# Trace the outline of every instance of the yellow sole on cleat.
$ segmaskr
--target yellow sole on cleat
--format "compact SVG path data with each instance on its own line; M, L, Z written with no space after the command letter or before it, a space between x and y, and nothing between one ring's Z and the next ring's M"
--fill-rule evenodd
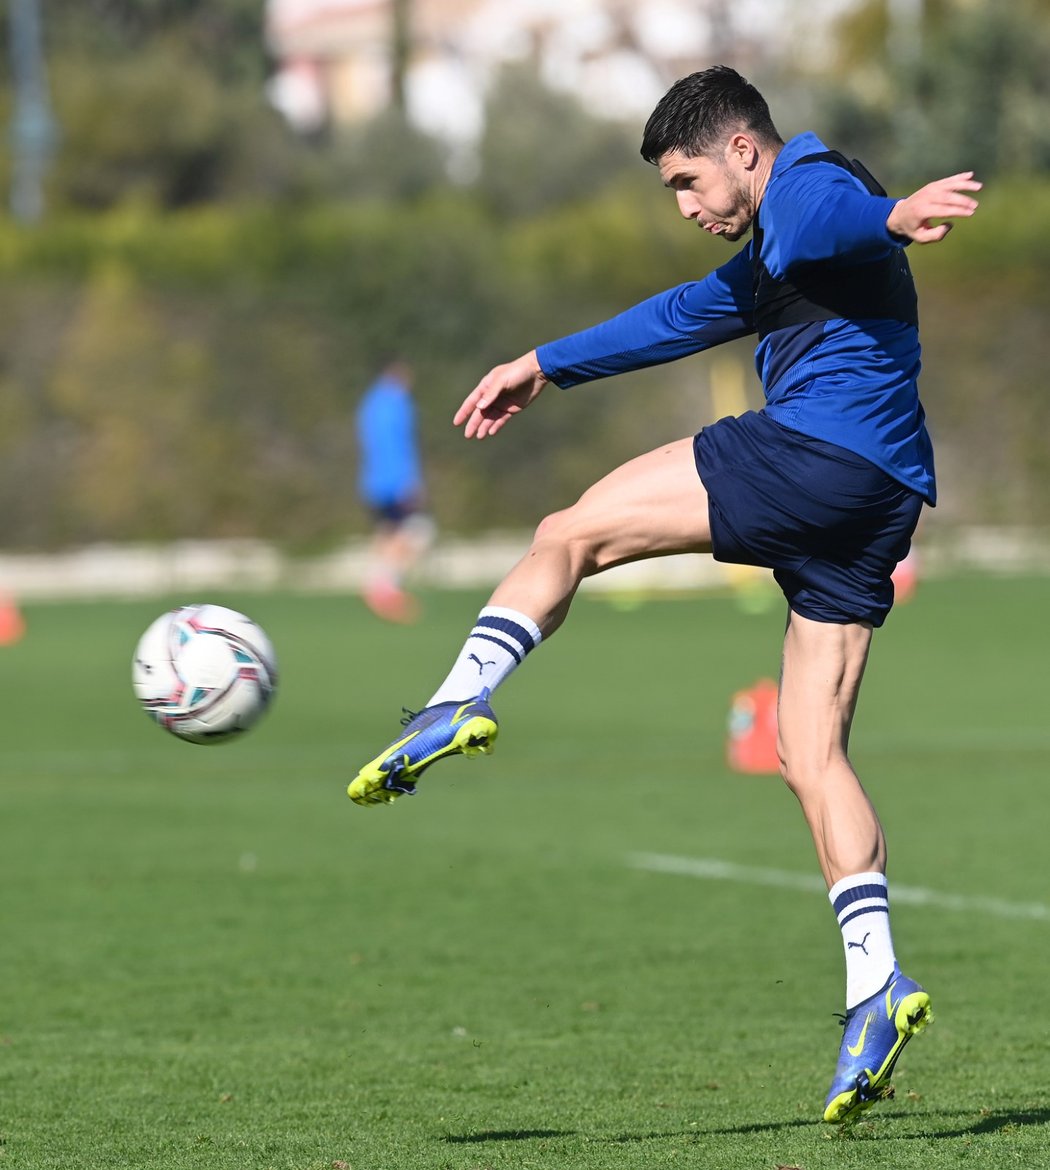
M452 748L434 757L436 759L455 750L469 759L481 755L491 754L498 731L495 724L489 720L478 717L467 722L456 734Z
M427 767L448 755L461 754L468 759L491 753L498 734L498 725L492 720L479 715L467 720L459 727L448 745L406 770L404 774L409 780L418 777ZM364 807L391 803L404 794L384 787L390 770L382 768L396 753L396 749L408 740L393 745L364 767L347 788L347 794L352 801ZM407 754L402 758L407 762Z
M403 793L383 789L384 777L377 778L360 774L347 788L347 794L351 800L363 807L369 807L384 803L390 803Z
M934 1021L930 997L927 992L916 992L903 998L895 1017L895 1024L899 1032L903 1032L910 1036L918 1033Z

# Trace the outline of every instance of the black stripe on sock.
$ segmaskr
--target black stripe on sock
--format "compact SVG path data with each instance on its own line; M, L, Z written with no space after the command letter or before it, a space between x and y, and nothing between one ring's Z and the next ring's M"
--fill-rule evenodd
M483 615L478 618L476 625L496 630L513 638L520 644L523 655L528 654L535 646L534 638L523 626L507 618L488 615Z

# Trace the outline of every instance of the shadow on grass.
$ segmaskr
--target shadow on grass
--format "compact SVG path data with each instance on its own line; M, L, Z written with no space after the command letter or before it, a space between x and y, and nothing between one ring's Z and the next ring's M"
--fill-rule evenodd
M1021 1127L1034 1126L1044 1126L1050 1124L1050 1109L1038 1109L1036 1110L982 1110L972 1124L962 1124L949 1128L943 1128L932 1132L931 1136L942 1138L999 1133ZM931 1118L971 1117L972 1114L960 1113L956 1114L930 1113Z
M872 1132L880 1120L923 1121L928 1127L921 1133L895 1135L896 1140L905 1140L975 1136L1004 1132L1021 1127L1050 1125L1050 1109L1031 1110L984 1110L948 1113L944 1111L883 1111L867 1116L853 1127L840 1125L839 1130L845 1134L852 1132L866 1135ZM831 1129L823 1122L815 1119L801 1118L782 1122L758 1123L723 1128L695 1130L708 1136L743 1135L775 1132L810 1126ZM953 1119L959 1119L956 1124L951 1124Z
M442 1140L450 1144L466 1144L492 1142L503 1142L578 1136L576 1131L540 1129L530 1130L497 1130L473 1132L468 1134L447 1134Z
M927 1140L933 1138L954 1138L1002 1133L1025 1127L1050 1125L1050 1109L1004 1110L948 1113L944 1112L883 1111L860 1122L854 1127L838 1126L843 1136L867 1137L877 1133L879 1120L923 1122L923 1132L894 1135L895 1140ZM650 1131L595 1137L591 1139L616 1144L642 1143L659 1139L694 1140L704 1137L774 1133L797 1129L832 1130L823 1121L813 1118L798 1118L792 1120L714 1128L691 1127L687 1130ZM579 1136L578 1131L547 1129L477 1131L466 1134L449 1134L440 1139L450 1144L477 1144L548 1139Z

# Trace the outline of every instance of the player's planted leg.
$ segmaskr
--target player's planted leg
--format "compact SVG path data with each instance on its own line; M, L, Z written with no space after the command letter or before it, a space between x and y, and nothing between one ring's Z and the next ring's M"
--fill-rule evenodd
M845 1029L838 1064L825 1104L824 1119L831 1122L851 1121L890 1092L889 1077L906 1042L932 1020L929 995L918 983L902 975L895 957L891 931L885 838L876 813L848 759L848 738L871 639L871 627L865 623L824 623L805 618L792 609L785 635L778 717L779 747L785 780L799 800L809 825L842 936L847 973Z

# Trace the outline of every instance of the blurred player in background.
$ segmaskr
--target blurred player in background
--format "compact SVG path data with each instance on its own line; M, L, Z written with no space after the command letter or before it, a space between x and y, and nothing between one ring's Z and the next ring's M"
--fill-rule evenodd
M778 749L783 777L802 805L839 925L846 962L846 1016L839 1060L824 1106L825 1121L850 1121L890 1091L889 1079L904 1044L932 1018L929 993L899 970L890 934L884 831L848 757L848 739L873 629L882 625L893 603L892 570L905 556L922 507L936 502L932 450L917 389L920 358L915 290L903 248L944 239L951 218L972 216L980 186L969 172L932 182L905 199L890 199L866 171L806 132L783 142L758 91L730 68L719 66L683 78L661 100L644 130L642 153L674 194L680 213L703 230L735 243L751 231L751 240L708 276L658 295L601 324L541 347L487 373L454 416L470 439L495 435L552 382L562 388L684 357L745 335L757 334L756 362L767 402L761 410L730 417L624 464L586 491L575 505L542 521L527 554L494 591L448 676L422 712L350 783L349 796L360 804L387 802L413 791L424 769L447 754L488 752L498 731L489 695L564 620L581 579L613 566L652 556L711 551L718 560L770 567L788 603L778 703ZM688 648L689 666L704 669L704 647Z
M419 617L419 601L405 590L406 577L432 542L435 525L424 509L424 486L416 429L416 410L411 390L413 369L402 360L388 363L362 396L357 408L356 421L360 460L358 482L360 496L375 524L362 594L365 602L376 615L395 622L413 622Z

